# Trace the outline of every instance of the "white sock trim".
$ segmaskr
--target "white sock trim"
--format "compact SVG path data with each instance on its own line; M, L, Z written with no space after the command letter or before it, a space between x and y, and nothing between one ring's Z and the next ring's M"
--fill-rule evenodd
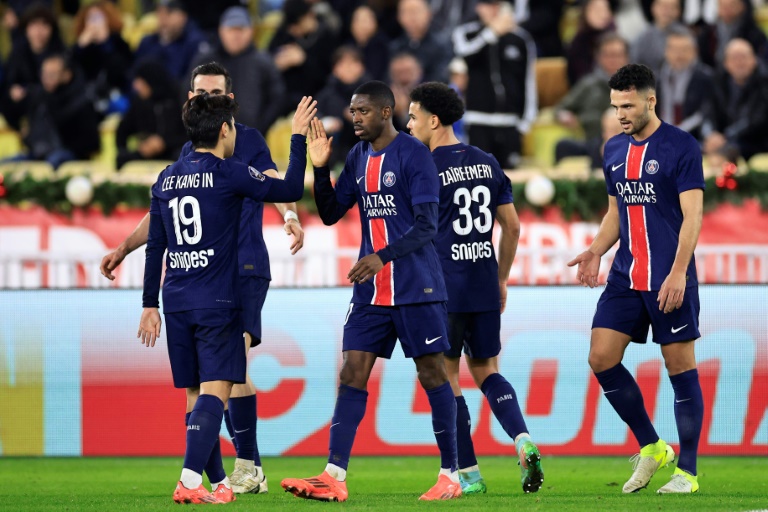
M328 463L326 466L325 471L334 478L339 481L345 481L346 477L346 470L332 463Z
M459 473L464 473L479 472L479 467L478 465L474 465L466 468L461 468L459 469Z
M202 483L202 475L191 470L192 469L183 468L181 474L180 480L182 484L188 489L192 490L198 488Z

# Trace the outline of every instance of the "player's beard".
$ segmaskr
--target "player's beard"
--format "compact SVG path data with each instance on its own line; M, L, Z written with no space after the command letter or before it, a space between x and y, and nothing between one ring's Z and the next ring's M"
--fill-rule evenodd
M650 120L650 111L646 103L643 113L639 115L636 119L632 121L632 130L626 135L632 136L642 131L646 127Z

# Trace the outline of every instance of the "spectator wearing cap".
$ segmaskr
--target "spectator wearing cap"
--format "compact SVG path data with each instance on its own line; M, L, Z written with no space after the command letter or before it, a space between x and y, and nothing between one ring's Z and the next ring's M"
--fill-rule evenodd
M281 73L285 84L286 93L280 115L290 113L305 95L315 96L324 85L327 78L331 71L331 58L337 44L331 32L317 16L309 3L304 0L286 0L283 5L283 21L276 31L269 45L269 51L272 55L276 66Z
M24 14L19 22L20 36L15 39L5 70L5 90L3 91L2 112L10 126L19 129L20 120L26 109L28 87L40 84L40 71L43 60L51 55L60 53L65 49L60 37L57 21L51 9L43 5L32 5Z
M190 21L184 4L178 0L160 0L157 5L156 12L158 23L158 32L143 38L135 54L136 65L149 59L162 63L178 83L185 80L192 60L207 44L202 33Z
M237 117L239 122L257 129L265 134L280 114L284 96L284 89L282 77L269 56L256 48L253 42L254 33L251 19L245 7L235 6L229 8L223 13L219 23L219 43L210 50L198 54L193 61L192 69L201 64L215 61L225 67L231 76L232 91L238 99L239 108Z
M419 60L424 72L424 81L437 81L446 82L448 78L448 65L453 56L449 35L430 29L432 18L432 11L426 0L400 0L398 7L398 21L403 29L404 33L390 44L390 54L411 53Z

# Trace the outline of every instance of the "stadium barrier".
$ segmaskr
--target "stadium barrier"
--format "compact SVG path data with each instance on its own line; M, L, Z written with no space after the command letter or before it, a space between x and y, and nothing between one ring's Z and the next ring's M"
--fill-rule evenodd
M184 447L184 392L173 388L163 332L157 346L148 350L136 338L142 296L139 290L3 290L0 299L0 455L78 456L83 455L182 455ZM590 321L600 290L558 285L554 287L510 287L502 327L500 369L516 389L529 429L545 455L632 454L637 449L632 437L603 396L587 365ZM263 343L252 352L248 371L258 390L260 452L265 455L325 455L341 360L342 325L351 291L343 288L326 289L279 289L270 291L263 314ZM701 287L701 339L696 346L706 408L700 447L701 454L768 455L768 286L705 285ZM436 455L427 398L417 382L414 365L397 349L391 360L378 362L370 380L367 413L359 429L354 454ZM672 444L677 442L673 410L673 394L657 345L630 346L624 364L636 375L652 418L661 436ZM482 455L512 455L515 450L464 368L461 384L471 413L476 452ZM223 429L224 453L234 453Z

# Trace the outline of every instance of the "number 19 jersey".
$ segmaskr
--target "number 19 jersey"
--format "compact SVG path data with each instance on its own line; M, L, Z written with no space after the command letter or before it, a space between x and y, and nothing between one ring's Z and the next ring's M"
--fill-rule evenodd
M435 241L442 266L448 292L448 312L473 312L499 310L500 302L498 279L498 265L492 240L494 219L498 205L513 203L511 183L494 157L473 146L461 144L437 147L432 154L438 171L440 191L438 234Z

